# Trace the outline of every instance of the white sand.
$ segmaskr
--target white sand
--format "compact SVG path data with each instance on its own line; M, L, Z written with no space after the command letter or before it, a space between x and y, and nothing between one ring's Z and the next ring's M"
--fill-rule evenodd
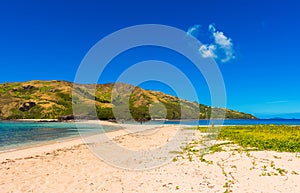
M227 190L234 192L300 192L300 174L300 156L295 153L281 153L270 151L260 151L247 153L234 150L237 146L226 146L228 151L217 152L203 156L206 161L200 160L197 154L188 156L187 153L177 155L177 160L168 164L154 169L139 171L127 170L121 169L108 165L93 155L85 145L83 145L81 139L76 139L67 141L39 146L0 154L0 192L223 192ZM109 133L110 138L124 147L137 150L156 147L165 143L175 134L178 126L167 126L162 129L155 128L151 130L148 128L140 134L135 133L129 134L125 131L116 131ZM283 169L282 175L278 173L279 168ZM130 129L137 131L135 127ZM197 138L202 135L196 135Z

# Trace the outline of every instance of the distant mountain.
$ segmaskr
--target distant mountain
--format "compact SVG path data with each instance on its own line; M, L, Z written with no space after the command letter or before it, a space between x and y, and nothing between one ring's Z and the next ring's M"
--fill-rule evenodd
M177 97L165 94L161 92L147 90L131 85L122 83L112 84L100 84L96 85L84 84L80 85L69 82L53 80L54 81L35 81L0 84L0 119L56 119L61 117L65 117L69 118L73 116L72 104L72 90L73 92L73 104L75 107L76 116L87 119L92 119L97 118L105 120L118 118L126 120L130 118L129 113L136 120L144 120L165 118L168 119L178 119L182 118L187 119L207 119L211 117L217 118L221 118L225 112L227 119L257 119L252 115L223 108L214 108L201 104L180 99ZM96 118L90 107L96 105ZM94 86L96 86L95 94L91 91ZM127 105L126 101L129 101Z
M300 119L300 112L296 112L292 113L285 113L275 114L261 115L261 117L271 119Z

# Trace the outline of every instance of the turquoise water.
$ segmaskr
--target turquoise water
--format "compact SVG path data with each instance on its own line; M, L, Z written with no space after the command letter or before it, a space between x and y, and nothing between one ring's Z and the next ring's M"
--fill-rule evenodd
M109 131L117 129L116 127L108 126L102 126L100 130L99 125L87 124L77 124L78 128L77 128L75 123L48 122L0 122L0 151L17 148L29 145L33 145L50 141L60 140L68 138L76 137L80 136L78 132L79 129L81 134L87 133Z
M99 125L87 124L77 124L78 128L77 128L75 123L48 122L0 122L0 151L22 147L35 144L44 143L50 141L60 140L79 136L78 130L80 130L80 134L88 134L99 131L104 132L119 129L118 127L106 126L101 127L102 130L99 129ZM300 125L300 119L261 119L259 120L225 120L223 124L226 125L254 125L263 124L286 125ZM209 120L192 120L181 122L181 124L190 125L205 125L209 124ZM166 121L162 122L158 121L150 121L143 124L180 124L179 121ZM216 125L223 123L219 120L214 120L210 122Z

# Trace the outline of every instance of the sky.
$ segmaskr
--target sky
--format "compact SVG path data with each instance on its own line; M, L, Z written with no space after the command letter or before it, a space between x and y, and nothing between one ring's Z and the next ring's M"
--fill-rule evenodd
M87 53L96 43L113 32L131 26L145 24L159 24L171 26L185 31L187 35L197 38L202 44L198 49L199 57L209 58L215 60L222 74L226 90L227 101L226 106L232 109L253 114L261 118L281 117L290 118L300 118L300 80L299 76L300 68L299 50L300 40L300 3L293 0L275 1L261 0L245 0L233 1L211 0L160 1L156 0L148 1L89 1L36 0L20 1L0 1L0 61L1 69L0 83L34 80L51 80L55 79L73 81L79 66ZM185 57L173 51L164 48L149 46L128 50L119 55L110 62L100 78L99 83L113 82L128 68L136 63L148 60L158 60L167 62L178 68L190 78L198 94L200 103L210 105L211 97L204 78ZM168 85L153 81L149 81L139 85L143 88L162 91L171 94L177 93ZM182 97L189 100L195 100L188 91ZM185 84L178 87L185 90Z

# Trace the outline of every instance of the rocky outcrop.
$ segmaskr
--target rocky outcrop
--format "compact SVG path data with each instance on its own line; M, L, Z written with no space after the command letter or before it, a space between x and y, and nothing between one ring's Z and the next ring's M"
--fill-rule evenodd
M54 89L49 89L49 92L56 92L58 90Z
M74 120L74 115L65 115L60 117L57 119L60 121L67 121Z
M19 106L19 110L23 112L27 111L36 105L36 103L34 102L26 102L22 104L20 108Z
M21 87L25 90L29 90L34 88L35 87L31 85L28 85Z

